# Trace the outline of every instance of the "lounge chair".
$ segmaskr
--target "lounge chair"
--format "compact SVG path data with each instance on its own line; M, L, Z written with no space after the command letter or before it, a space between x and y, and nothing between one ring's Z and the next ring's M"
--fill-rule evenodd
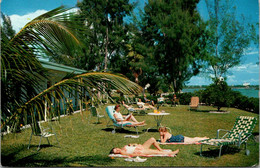
M97 124L99 124L100 123L99 118L103 118L104 116L105 115L100 115L95 106L93 106L90 108L91 114L92 117L96 117L97 119L96 125Z
M189 110L194 109L198 110L199 106L199 97L191 97L191 101L189 106Z
M48 142L49 146L50 144L49 140L48 138L52 136L55 136L58 143L59 145L59 142L57 138L56 134L54 130L50 125L49 128L45 128L41 126L40 122L35 123L37 124L31 124L32 131L29 142L28 147L29 150L31 141L33 135L36 136L40 136L39 146L38 147L37 152L40 148L42 138L46 138Z
M129 97L124 95L125 102L128 104L134 104L136 102L131 101Z
M122 112L123 113L126 109L127 111L128 112L124 115L128 115L129 113L133 113L143 115L148 114L144 111L146 110L142 108L136 108L130 107L128 108L124 106L123 105L124 109Z
M137 127L139 126L135 126L131 124L133 123L129 123L119 124L114 117L114 114L113 116L115 106L107 106L106 109L106 111L110 119L112 120L114 128L112 132L113 133L117 132L114 130L117 128L133 127L136 129L136 133L138 134L138 130ZM108 127L108 122L107 125ZM142 126L141 124L140 126Z
M244 116L240 116L236 118L236 121L233 127L230 131L226 130L220 129L217 130L217 137L214 139L210 139L199 141L201 144L201 149L200 154L202 157L202 146L205 145L211 145L220 147L219 154L219 158L221 155L221 150L223 146L232 145L236 145L239 149L242 144L245 144L245 148L247 148L247 142L248 138L252 136L252 132L257 122L257 118L255 117ZM221 131L225 131L227 132L223 137L219 138L219 132ZM249 150L246 149L246 154L249 155Z
M157 104L160 104L160 106L164 106L166 104L165 99L164 97L160 97L158 98L157 99Z

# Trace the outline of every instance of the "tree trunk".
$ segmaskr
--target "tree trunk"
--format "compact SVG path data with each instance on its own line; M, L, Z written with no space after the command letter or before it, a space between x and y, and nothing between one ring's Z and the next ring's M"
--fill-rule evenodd
M104 65L105 63L104 68L105 73L107 69L107 64L108 50L108 26L106 29L106 39L105 52L105 61Z

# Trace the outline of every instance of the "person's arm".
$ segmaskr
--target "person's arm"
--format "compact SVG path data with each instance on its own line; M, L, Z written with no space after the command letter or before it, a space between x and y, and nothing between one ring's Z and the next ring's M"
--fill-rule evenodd
M115 114L114 113L114 117L117 122L121 122L125 120L118 119L117 115Z
M165 134L160 136L161 142L161 143L165 143L167 139L166 138Z

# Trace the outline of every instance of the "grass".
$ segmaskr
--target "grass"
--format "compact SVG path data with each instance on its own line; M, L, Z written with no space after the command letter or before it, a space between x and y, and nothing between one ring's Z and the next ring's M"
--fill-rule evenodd
M259 143L247 145L250 152L249 156L245 155L244 145L239 149L235 147L231 147L223 149L222 156L218 159L218 149L210 146L203 146L203 151L204 157L199 157L200 145L163 145L162 148L175 150L179 147L180 151L178 156L173 158L159 157L148 158L146 162L141 163L131 162L125 162L123 158L118 158L112 159L108 157L109 151L114 147L122 147L129 143L142 143L151 137L159 138L159 133L154 131L143 134L141 130L156 125L153 116L135 116L139 121L146 120L147 126L139 128L140 136L138 139L130 138L124 138L124 135L135 134L135 129L131 128L124 131L117 130L117 133L111 134L112 127L107 128L106 123L109 119L105 113L106 118L100 118L101 124L95 124L96 118L89 118L89 111L82 114L78 113L65 117L61 118L60 124L53 122L52 124L56 131L59 142L59 146L54 137L50 137L51 146L48 145L47 140L43 139L41 149L37 152L39 137L33 137L29 151L27 147L31 131L30 129L25 129L20 133L6 135L2 137L1 146L2 166L20 167L89 167L96 166L100 167L123 166L163 166L184 167L188 166L211 167L219 166L224 167L249 167L259 163ZM224 114L207 113L214 108L203 105L199 111L189 111L187 106L179 106L177 107L163 107L160 109L170 113L170 115L163 118L162 125L170 127L174 135L180 134L191 137L200 136L207 136L212 138L216 137L216 132L218 128L231 129L237 116L243 115L259 117L259 115L232 108L229 108L230 113ZM253 131L254 135L259 134L259 123ZM104 106L100 111L104 114L105 110Z

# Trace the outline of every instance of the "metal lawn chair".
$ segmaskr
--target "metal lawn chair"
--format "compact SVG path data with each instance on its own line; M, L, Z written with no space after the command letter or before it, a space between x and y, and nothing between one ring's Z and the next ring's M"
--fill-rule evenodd
M39 146L38 147L37 152L40 148L42 138L46 138L48 142L49 146L50 144L49 140L48 138L52 136L55 136L58 143L59 145L59 142L57 138L57 136L53 128L49 125L49 127L47 128L42 127L40 123L41 122L36 122L35 124L31 124L32 131L29 142L28 146L28 150L30 148L30 144L31 142L32 136L40 136Z
M202 146L205 145L211 145L220 147L219 154L219 158L221 155L221 150L223 146L232 145L234 145L238 147L239 149L242 144L245 144L246 153L248 156L250 152L251 151L247 150L247 141L250 136L252 136L252 132L257 122L257 118L256 117L244 116L240 116L236 118L236 121L233 127L230 131L226 130L220 129L217 130L217 137L213 139L209 139L200 141L201 145L201 149L200 154L202 157ZM219 132L221 131L225 131L227 132L224 136L220 138L219 136Z
M117 132L115 130L116 128L120 128L122 129L126 127L134 127L136 130L137 135L138 135L138 131L137 127L139 126L135 126L131 124L133 123L129 123L119 124L116 120L113 115L114 114L114 110L115 106L107 106L106 109L106 111L110 119L112 120L114 128L112 132L113 133ZM107 125L108 127L108 123L109 123L108 121ZM142 126L141 124L140 126Z
M164 97L160 97L158 98L157 99L157 104L159 104L161 106L165 106L166 105L165 98Z
M95 106L92 106L90 109L91 115L92 117L96 117L97 119L96 125L97 124L99 124L100 123L99 118L103 118L104 116L105 115L100 115Z
M130 100L131 99L127 96L124 96L125 102L128 104L134 104L134 102Z

